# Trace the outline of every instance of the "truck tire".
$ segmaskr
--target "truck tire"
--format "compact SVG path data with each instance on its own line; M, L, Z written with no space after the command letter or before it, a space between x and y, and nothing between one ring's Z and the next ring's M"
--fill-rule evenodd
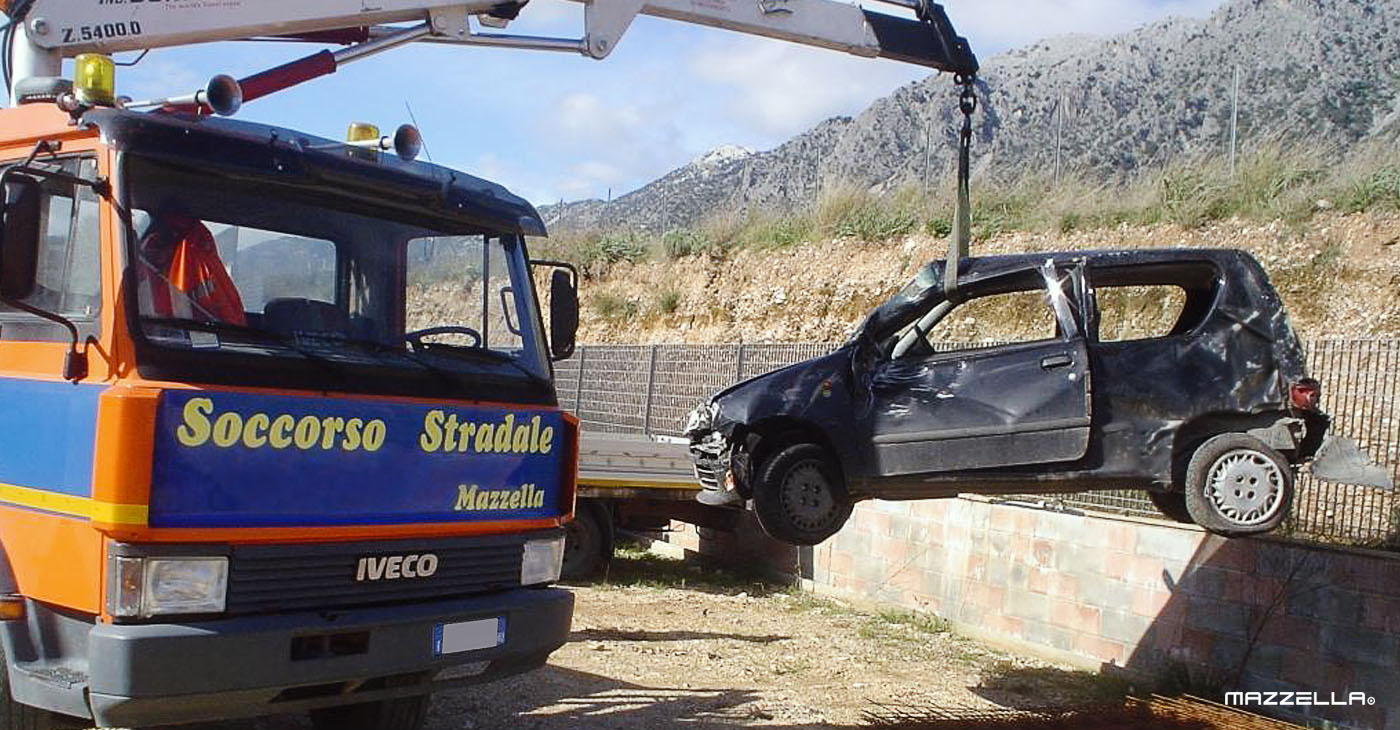
M566 580L583 580L597 575L610 561L614 547L615 532L610 510L593 499L580 499L577 504L574 520L566 525L566 535L565 550L561 572L562 578Z
M754 510L761 526L771 537L789 544L803 546L817 545L838 532L851 515L853 504L846 493L841 470L825 449L815 444L806 443L788 447L767 458L759 468L753 489Z
M424 725L431 699L428 694L359 704L348 705L314 710L309 713L314 730L419 730Z
M1256 438L1242 433L1226 433L1207 440L1192 455L1186 474L1185 487L1186 506L1195 523L1214 533L1229 537L1263 533L1275 529L1289 514L1293 498L1294 472L1285 457Z

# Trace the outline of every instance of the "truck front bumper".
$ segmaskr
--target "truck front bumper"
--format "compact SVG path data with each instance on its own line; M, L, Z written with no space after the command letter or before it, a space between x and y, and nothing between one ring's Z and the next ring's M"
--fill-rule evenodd
M538 667L568 639L574 596L563 589L517 589L505 593L429 603L347 610L244 617L175 624L99 624L89 632L90 683L88 699L97 726L133 727L289 712L427 693L447 686L483 682ZM439 653L441 626L495 618L504 619L504 639L497 646L454 653Z

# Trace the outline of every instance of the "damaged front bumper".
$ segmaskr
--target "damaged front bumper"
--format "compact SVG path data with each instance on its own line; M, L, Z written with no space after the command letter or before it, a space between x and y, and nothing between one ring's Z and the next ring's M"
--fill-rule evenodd
M719 507L744 507L746 501L737 488L731 463L732 449L729 441L724 434L714 428L718 412L717 404L709 403L697 407L688 415L685 432L691 443L690 450L694 466L695 476L702 489L696 498L702 504Z
M691 451L696 479L703 488L696 498L702 504L719 507L744 507L747 500L739 493L731 462L731 449L727 439L718 431L710 431L697 439L692 440Z

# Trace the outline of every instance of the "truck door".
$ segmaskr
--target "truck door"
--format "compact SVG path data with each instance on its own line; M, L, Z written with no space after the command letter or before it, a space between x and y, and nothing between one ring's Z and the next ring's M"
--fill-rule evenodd
M873 413L871 438L878 472L882 477L1070 461L1084 456L1088 445L1091 414L1089 364L1079 305L1080 271L1047 265L1038 271L1026 271L984 281L965 293L963 301L930 328L923 345L901 357L878 364L871 380Z

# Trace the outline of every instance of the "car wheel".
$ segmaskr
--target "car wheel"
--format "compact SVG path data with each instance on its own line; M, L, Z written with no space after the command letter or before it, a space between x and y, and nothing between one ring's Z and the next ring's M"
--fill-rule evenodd
M794 545L815 545L835 534L849 518L853 506L846 493L840 470L825 449L813 444L799 444L782 450L768 458L760 467L753 491L754 509L761 526L773 538Z
M316 730L418 730L424 725L430 701L429 694L312 710L309 714L312 726Z
M1226 536L1236 536L1263 533L1276 528L1289 513L1293 497L1294 475L1292 468L1282 455L1259 440L1245 434L1231 433L1213 437L1201 445L1193 455L1187 469L1185 494L1187 510L1195 522L1210 531Z
M1187 508L1185 491L1164 491L1148 490L1149 499L1162 515L1173 521L1188 524L1194 524L1195 522Z
M596 575L609 561L612 555L614 543L614 529L611 517L607 509L590 499L579 499L574 519L566 525L565 549L561 573L565 580L583 580Z

